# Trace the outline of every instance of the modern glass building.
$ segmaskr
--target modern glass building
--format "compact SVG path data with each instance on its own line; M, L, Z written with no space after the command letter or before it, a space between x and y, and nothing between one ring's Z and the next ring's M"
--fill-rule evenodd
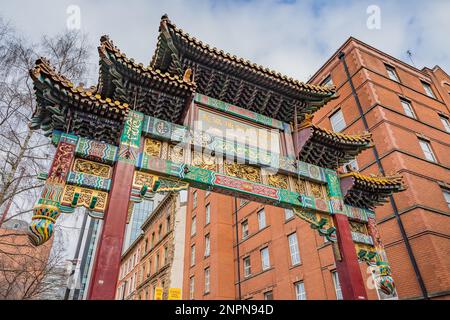
M142 224L153 210L154 204L154 200L143 200L142 202L134 205L133 211L130 220L129 224L127 225L125 241L124 240L123 252L134 242L141 232L141 226Z

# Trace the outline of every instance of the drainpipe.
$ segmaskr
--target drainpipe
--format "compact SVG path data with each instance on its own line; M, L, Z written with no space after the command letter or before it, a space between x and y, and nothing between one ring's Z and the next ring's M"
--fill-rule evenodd
M401 233L402 238L405 244L409 258L413 267L415 274L417 280L421 289L424 299L428 300L429 298L427 290L419 269L403 224L400 216L398 210L396 203L392 195L390 195L389 198L395 217ZM369 126L367 121L361 104L352 80L345 58L345 53L342 51L340 51L338 57L343 64L348 81L351 87L352 93L358 108L359 114L364 124L365 130L369 132ZM374 154L375 160L381 174L385 175L385 171L379 157L380 156L375 145L372 149Z
M238 295L238 300L242 300L241 286L240 269L240 259L239 242L239 238L238 229L239 231L238 222L238 211L237 198L238 197L234 196L234 203L235 225L236 241L237 261L237 265Z

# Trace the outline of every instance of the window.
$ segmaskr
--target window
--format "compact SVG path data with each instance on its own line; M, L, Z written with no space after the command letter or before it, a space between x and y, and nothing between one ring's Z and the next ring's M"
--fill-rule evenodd
M266 221L264 208L257 213L258 218L258 222L259 230L260 230L266 227Z
M390 79L396 81L396 82L400 82L399 78L395 69L395 68L388 65L386 65L386 67L387 73Z
M345 119L344 119L342 111L340 109L332 115L330 116L330 120L332 128L335 132L339 132L343 130L346 126Z
M242 207L249 203L251 201L244 199L240 198L239 201L239 207Z
M356 159L354 159L350 161L343 165L343 171L346 173L353 171L357 171L359 170L359 166Z
M303 282L297 282L296 284L295 282L296 300L306 300L306 294Z
M169 214L166 218L166 232L169 233L171 229L171 218Z
M196 217L195 215L192 219L191 228L191 236L195 235L196 233Z
M273 300L273 291L267 291L269 292L265 292L264 295L264 300Z
M288 220L292 218L293 216L294 218L294 214L293 210L289 209L285 209L285 220Z
M333 86L334 84L332 80L331 75L329 75L322 81L321 86L325 86L325 87L329 86Z
M419 142L423 152L427 160L434 162L436 162L436 159L434 154L431 148L431 146L429 142L423 139L419 139Z
M405 113L408 117L416 119L416 116L410 102L404 99L400 99L402 105Z
M155 267L155 271L158 271L159 269L160 256L159 253L156 255Z
M192 300L194 299L194 290L195 280L193 275L191 278L190 276L189 292L189 299Z
M191 248L191 266L194 266L195 264L195 245L192 245Z
M251 275L251 264L250 257L246 257L243 259L244 271L244 277L247 277Z
M149 259L148 276L147 274L148 278L151 274L152 272L152 259Z
M289 250L290 248L291 261L292 265L296 265L301 263L300 257L298 243L298 241L296 233L294 233L288 236Z
M158 240L161 240L162 238L162 224L160 224L158 228Z
M205 277L204 282L205 280L204 285L205 286L204 291L205 293L209 293L210 291L210 269L208 268L205 269L205 273L204 275Z
M340 285L338 274L335 270L333 273L332 271L333 280L335 288L336 294L337 301L338 300L343 300L342 291Z
M166 245L164 248L164 264L165 266L168 262L168 248Z
M450 123L449 118L446 117L441 115L440 117L441 121L442 122L445 129L449 134L450 132Z
M193 194L193 208L196 208L197 206L197 191L194 191Z
M244 223L243 221L241 225L242 227L242 237L243 239L247 238L249 234L248 225L248 221L244 221Z
M447 204L449 209L450 209L450 191L446 190L443 190L444 198Z
M209 234L205 236L205 251L204 256L207 257L210 255L210 238Z
M268 246L260 251L261 254L262 270L266 270L266 269L270 268L270 266L269 251Z
M208 225L210 222L210 204L207 204L205 208L205 225Z
M146 253L148 250L148 238L145 239L144 252Z
M152 233L151 244L151 248L155 247L154 246L155 238L155 232Z
M422 84L425 91L428 96L432 98L436 98L432 89L429 83L425 82L422 81Z

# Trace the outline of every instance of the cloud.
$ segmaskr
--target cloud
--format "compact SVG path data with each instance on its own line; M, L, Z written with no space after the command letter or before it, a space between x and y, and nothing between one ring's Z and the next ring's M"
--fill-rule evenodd
M93 45L97 45L101 34L109 34L117 46L129 56L145 64L149 62L155 48L160 17L166 12L176 25L193 36L211 45L299 79L305 81L338 49L349 36L353 36L410 64L406 51L412 50L414 63L419 67L439 65L450 73L450 42L445 31L450 29L448 14L450 10L450 2L443 0L426 1L326 1L285 1L218 0L128 1L109 1L65 0L56 2L51 0L33 1L16 0L2 4L2 14L32 39L62 31L66 26L66 8L73 3L81 8L81 25L83 30L89 33ZM381 10L381 30L369 30L366 25L368 16L366 12L368 5L378 5ZM96 52L92 52L96 60Z

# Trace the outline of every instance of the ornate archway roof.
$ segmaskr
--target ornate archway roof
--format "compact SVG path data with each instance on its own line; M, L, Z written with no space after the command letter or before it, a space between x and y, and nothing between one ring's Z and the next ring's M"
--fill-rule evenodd
M165 14L161 20L157 47L150 63L151 67L181 76L187 68L192 69L198 92L226 102L238 105L288 123L293 121L294 109L297 109L298 119L302 120L304 115L316 111L328 101L334 98L336 92L334 87L325 87L307 84L246 60L212 47L193 37L176 27Z
M345 203L362 208L366 208L370 209L376 206L387 202L387 198L394 193L402 191L406 189L402 175L376 176L370 176L364 175L358 172L350 172L340 175L342 192L344 196Z

